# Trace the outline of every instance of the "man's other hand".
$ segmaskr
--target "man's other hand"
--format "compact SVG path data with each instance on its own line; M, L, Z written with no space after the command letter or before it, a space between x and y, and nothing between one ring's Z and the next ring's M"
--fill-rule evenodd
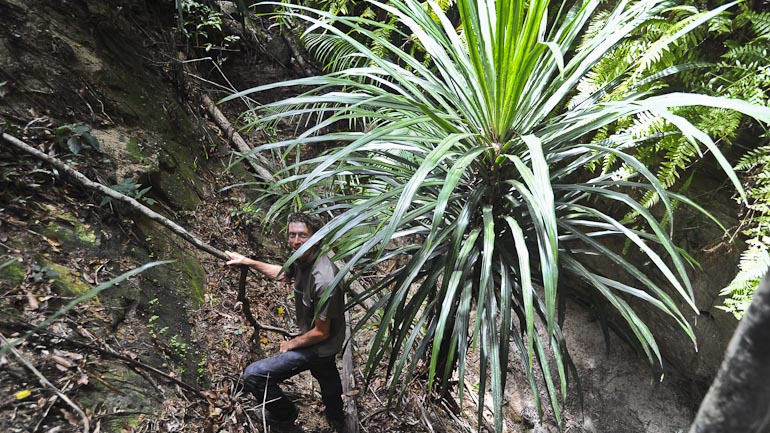
M293 349L293 345L290 339L285 341L280 341L279 352L283 353Z

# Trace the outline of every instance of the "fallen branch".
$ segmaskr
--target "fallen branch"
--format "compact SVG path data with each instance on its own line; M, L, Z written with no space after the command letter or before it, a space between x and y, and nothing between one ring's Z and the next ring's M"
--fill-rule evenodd
M237 150L241 153L252 168L257 176L266 181L272 180L274 176L263 166L270 166L269 162L263 157L252 149L235 129L217 106L205 93L201 98L204 105L220 129L222 129L229 141L234 144ZM261 165L257 164L253 159L258 159Z
M223 252L211 246L200 240L191 234L185 229L174 222L143 205L133 198L91 180L59 159L44 153L20 140L6 133L2 133L2 137L5 141L47 163L55 167L75 180L81 185L87 188L101 193L115 200L122 202L152 220L155 221L168 228L196 247L223 260L229 260L228 256Z
M81 417L83 424L83 433L89 433L90 429L90 423L89 419L80 407L71 400L55 386L44 376L30 362L26 360L16 348L11 347L10 350L23 365L37 377L41 385L52 390L56 395L64 401ZM4 345L8 345L8 342L4 336L0 333L0 341Z
M161 376L178 385L192 392L198 397L204 400L208 400L197 388L193 387L178 379L154 367L136 360L128 356L106 349L93 345L80 342L79 341L43 330L38 330L37 334L46 334L61 340L70 345L83 349L96 351L102 355L108 356L122 361L133 367L138 367L144 369ZM28 329L31 327L25 323L13 322L0 322L0 327L8 329Z
M287 36L286 32L282 31L281 34L282 39L289 48L292 53L292 55L304 74L307 76L313 76L317 75L313 70L305 59L304 56L295 45L293 41ZM288 34L294 34L294 30L291 26L287 26Z
M52 165L84 187L98 192L123 203L148 218L161 224L197 248L210 254L222 260L229 260L228 256L222 251L202 241L174 222L143 205L133 198L91 180L59 159L44 153L16 138L4 132L1 136L6 142L43 161ZM275 327L266 326L254 321L262 329L281 333L285 335L290 335L289 331L283 330L277 331ZM244 315L251 315L250 303L244 295L243 305Z
M185 91L189 99L194 100L200 95L200 100L216 124L223 132L230 143L234 146L237 151L241 153L246 161L251 167L256 175L265 181L269 181L273 179L272 173L266 168L271 166L269 161L250 147L239 133L235 129L232 124L211 99L205 94L198 92L194 92L192 86L188 83L186 78L188 75L195 76L193 72L189 70L188 61L184 53L178 53L177 57L182 67L182 73L180 76L180 80Z

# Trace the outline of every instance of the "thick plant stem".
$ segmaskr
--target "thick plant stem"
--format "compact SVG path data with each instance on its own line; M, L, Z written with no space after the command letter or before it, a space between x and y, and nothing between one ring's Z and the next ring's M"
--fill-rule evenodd
M348 313L345 313L346 331L346 345L342 356L343 364L343 370L341 379L344 393L343 396L344 409L346 414L345 419L345 433L359 433L359 424L356 399L357 397L350 392L355 389L355 381L353 367L353 336Z
M767 433L770 429L770 344L770 273L761 281L746 315L742 319L729 344L719 371L700 407L689 433Z

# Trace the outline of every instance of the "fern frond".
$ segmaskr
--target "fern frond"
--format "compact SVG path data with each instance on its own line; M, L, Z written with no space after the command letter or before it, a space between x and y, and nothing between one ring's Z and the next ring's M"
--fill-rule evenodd
M740 271L727 287L723 288L719 295L728 297L720 308L733 314L736 318L740 319L748 308L751 302L752 296L756 287L761 279L767 272L770 267L770 253L768 253L768 238L754 238L746 242L750 246L741 254L741 258L739 266Z
M768 58L768 45L760 43L751 43L744 45L738 46L730 50L722 56L724 58L731 61L739 61L745 64L756 63L766 63Z
M645 51L644 55L638 60L636 69L632 75L635 79L656 65L670 66L679 60L688 47L697 45L702 38L701 34L693 33L695 28L701 24L706 17L711 15L719 10L699 12L694 7L684 6L676 6L669 9L668 12L685 17L668 26L663 34L654 41Z
M598 11L589 22L578 46L577 50L582 50L586 48L587 44L591 43L602 30L604 30L606 23L610 16L610 10L604 10L602 11Z
M756 12L746 8L742 14L751 24L751 28L757 38L762 39L770 38L770 12Z
M770 162L770 145L765 145L751 150L744 155L735 166L735 170L741 170L748 171L758 166L767 166Z
M308 33L303 37L302 41L307 49L314 54L315 58L322 64L325 71L340 71L346 69L357 67L361 67L365 65L365 60L361 57L356 55L355 48L350 44L346 42L337 35L321 33Z

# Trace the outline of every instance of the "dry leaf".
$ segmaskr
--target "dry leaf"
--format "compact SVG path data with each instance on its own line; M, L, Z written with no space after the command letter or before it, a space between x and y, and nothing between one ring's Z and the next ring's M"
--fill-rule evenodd
M85 357L81 354L67 351L56 349L54 349L54 353L55 355L69 358L73 360L77 360L78 361L83 359Z
M58 368L58 366L64 367L65 370L74 366L74 364L65 358L56 355L52 355L51 357L56 363Z
M27 298L29 306L28 307L29 310L37 310L39 307L39 303L35 296L31 293L27 293Z
M95 280L87 273L84 270L81 274L82 278L89 284L95 284Z
M67 409L60 408L60 413L61 411L63 415L66 420L72 425L78 425L79 423L78 417L71 412L66 410Z
M48 243L54 247L57 247L62 245L60 241L54 236L50 235L45 237Z
M78 378L77 383L79 385L87 385L89 382L88 376L85 373Z

